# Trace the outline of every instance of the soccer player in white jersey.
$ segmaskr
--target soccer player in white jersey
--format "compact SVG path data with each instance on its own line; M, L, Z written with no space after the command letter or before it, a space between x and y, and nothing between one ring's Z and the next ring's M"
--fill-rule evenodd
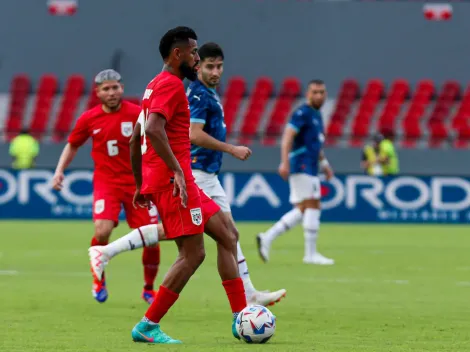
M333 265L335 261L324 256L317 251L317 243L321 209L320 205L321 191L320 180L318 176L319 170L324 171L327 181L333 177L333 171L323 153L324 131L320 109L324 102L327 94L324 82L320 80L312 80L308 86L306 94L306 102L295 111L286 127L282 138L281 151L281 163L279 167L279 174L289 182L290 194L290 202L294 205L293 209L284 215L273 227L257 236L258 251L263 261L268 262L271 245L276 238L301 222L304 230L305 252L303 262L308 264Z

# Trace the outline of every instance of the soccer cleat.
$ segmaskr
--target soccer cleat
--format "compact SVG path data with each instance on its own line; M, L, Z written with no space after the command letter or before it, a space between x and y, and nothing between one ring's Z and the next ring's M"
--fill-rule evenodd
M263 234L261 233L259 234L258 234L256 238L257 242L257 246L258 252L263 262L268 262L269 258L269 246L263 238L262 236Z
M330 258L328 258L317 252L313 255L309 257L305 257L304 256L303 261L305 264L324 265L334 265L334 260Z
M90 247L88 251L90 260L90 267L91 265L93 275L96 280L101 281L104 271L105 266L109 263L109 258L107 254L103 250L104 246L94 246Z
M98 303L103 303L107 300L108 296L108 292L106 286L105 280L97 281L99 280L94 279L92 291L92 294L96 301L100 302Z
M134 342L150 343L155 344L181 344L182 342L174 339L165 334L160 328L160 324L150 324L146 322L140 321L133 329L131 335Z
M251 297L247 297L248 305L259 305L267 307L267 306L271 306L278 302L280 302L281 299L286 296L286 289L282 289L274 292L264 291L265 292L260 291L256 291Z
M157 292L158 291L150 290L146 290L144 289L142 293L142 299L146 301L148 304L152 304L156 296Z
M234 318L232 324L232 333L235 338L239 340L240 340L240 337L236 328L236 322L239 315L239 313L234 313Z

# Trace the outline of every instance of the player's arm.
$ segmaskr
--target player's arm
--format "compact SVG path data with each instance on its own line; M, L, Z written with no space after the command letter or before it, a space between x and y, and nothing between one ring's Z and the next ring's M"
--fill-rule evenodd
M326 157L323 149L322 149L319 154L319 164L321 169L325 174L327 180L330 180L334 175L334 173Z
M289 154L292 150L293 141L298 132L298 128L289 123L285 129L282 137L281 144L281 163L278 170L280 175L285 179L289 176L290 170L289 158Z
M251 151L249 148L242 146L236 146L218 140L207 133L203 129L206 123L209 109L210 109L210 105L205 94L196 95L192 94L188 98L190 110L190 137L191 143L203 148L219 151L230 154L236 158L242 160L246 160L251 155Z
M80 146L87 140L89 136L87 119L86 116L81 116L77 121L76 125L69 136L67 145L64 148L61 155L57 165L53 179L53 188L57 190L62 190L62 183L64 179L64 171L70 164L73 160Z
M242 160L246 160L250 156L252 152L248 147L242 146L237 146L227 143L218 140L207 133L203 129L205 123L195 122L191 122L190 133L190 137L191 143L200 147L213 150L220 151L230 154L236 158Z
M171 149L165 128L167 121L166 117L158 113L150 113L145 126L145 132L149 139L151 144L155 151L165 163L169 169L174 172L174 184L175 186L173 195L175 196L179 194L183 206L186 207L187 201L186 185L183 172L180 165Z
M141 138L141 125L139 121L138 121L135 126L133 133L130 140L130 154L131 164L132 170L136 184L136 188L140 191L142 184L142 163Z

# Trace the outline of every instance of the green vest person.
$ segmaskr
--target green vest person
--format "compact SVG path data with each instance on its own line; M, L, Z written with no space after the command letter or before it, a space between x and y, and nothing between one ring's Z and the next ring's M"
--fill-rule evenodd
M399 161L393 141L393 131L389 131L384 134L384 139L380 142L379 149L379 161L382 165L384 175L397 175L399 172Z
M28 130L22 130L21 133L12 140L10 145L9 152L13 159L12 167L15 169L28 169L33 167L35 159L39 153L39 144L37 140L29 134Z

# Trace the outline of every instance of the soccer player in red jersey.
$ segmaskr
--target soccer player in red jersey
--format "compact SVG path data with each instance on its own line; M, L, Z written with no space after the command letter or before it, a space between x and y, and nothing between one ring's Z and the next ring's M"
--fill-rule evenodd
M113 229L117 226L121 205L124 207L128 225L132 228L137 228L157 222L156 208L145 209L132 207L133 196L136 189L131 167L129 153L129 142L135 125L142 108L127 101L122 100L123 88L120 74L113 70L106 70L101 72L95 77L96 93L101 101L99 105L83 113L79 118L68 139L68 143L65 147L58 163L53 180L53 189L61 190L64 179L64 171L73 160L79 147L85 143L90 136L93 142L92 155L95 167L93 185L93 217L95 228L95 232L91 242L91 246L107 244ZM154 299L155 294L153 286L157 273L160 260L160 249L158 245L151 247L144 247L142 259L145 283L142 296L150 304ZM95 299L101 303L106 301L108 294L104 275L100 279L93 275L93 287L92 292ZM151 226L149 236L159 236L152 231L156 226Z
M178 249L177 259L166 275L153 302L142 320L132 330L133 340L137 342L154 343L181 343L160 330L159 322L176 301L188 281L203 261L205 256L203 233L205 232L217 242L218 260L218 270L229 301L233 315L232 331L235 337L239 338L235 328L235 319L240 311L247 306L243 283L239 275L237 260L237 239L226 216L220 210L219 206L197 187L192 174L191 165L189 132L190 126L190 113L183 83L183 78L196 79L199 56L197 52L197 37L195 32L187 27L178 27L168 31L161 39L159 49L165 64L162 72L149 83L145 92L142 105L144 111L134 132L133 140L142 135L142 146L134 142L131 146L131 160L137 187L134 199L139 206L146 207L151 200L157 207L167 238L175 241Z

